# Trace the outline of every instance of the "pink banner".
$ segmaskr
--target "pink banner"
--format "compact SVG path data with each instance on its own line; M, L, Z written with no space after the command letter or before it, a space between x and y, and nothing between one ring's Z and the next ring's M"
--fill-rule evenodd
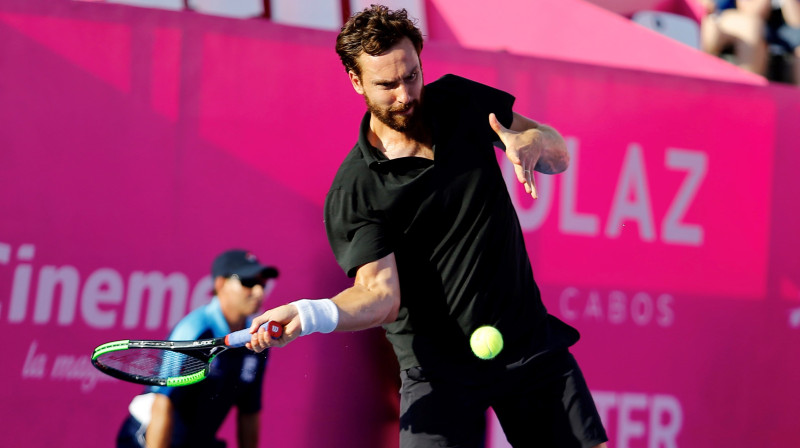
M607 77L598 75L603 71L542 70L551 64L531 63L529 68L519 63L520 82L536 87L527 95L545 107L531 106L535 116L544 116L567 136L574 164L566 174L550 180L552 197L532 205L523 212L523 228L534 232L529 240L534 250L542 254L535 266L536 272L551 282L565 284L581 283L598 287L623 287L712 297L759 299L766 293L767 251L775 107L766 89L724 85L712 90L704 83L679 78L623 72ZM746 173L740 167L743 156L748 158ZM747 204L748 214L742 214L742 204ZM728 262L747 259L747 263Z
M797 117L797 92L783 86L764 88L728 84L519 58L507 63L497 84L518 93L518 108L555 126L564 134L573 157L570 170L559 176L537 176L540 199L532 202L513 179L509 164L500 155L526 236L536 275L550 311L581 330L584 339L573 349L581 361L614 447L679 447L759 444L767 426L775 446L788 441L800 408L794 401L769 394L778 374L790 376L790 395L798 392L800 362L778 347L797 347L800 342L800 308L797 229L797 208L787 206L798 188L790 173L798 136L791 117ZM506 447L502 435L494 434L493 447ZM773 167L786 173L773 178Z
M666 3L657 6L652 0L596 0L607 9L589 4L583 0L509 0L489 4L480 0L427 0L428 9L427 18L431 39L473 49L507 52L541 58L660 73L710 80L761 85L768 84L764 78L743 70L642 26L632 24L630 20L614 12L632 11L634 1L638 3L638 10L654 9L675 11L691 16L690 7L696 5L699 0L674 0L668 9Z
M141 388L101 376L87 359L95 345L119 338L162 338L177 319L210 297L209 265L214 255L228 247L247 247L283 273L267 302L270 306L303 297L329 297L349 284L327 247L320 206L339 161L353 145L364 105L350 86L332 48L335 34L253 21L75 2L2 0L0 10L0 211L0 329L12 339L0 379L4 384L0 416L12 429L0 438L0 446L110 446L130 400ZM541 197L536 203L523 195L499 152L548 309L584 334L575 348L615 447L781 446L794 444L800 387L800 299L800 215L797 211L800 130L793 123L800 114L800 93L789 87L727 82L460 48L434 39L423 52L427 81L452 72L514 92L519 112L555 126L566 136L573 166L563 175L536 177ZM364 333L307 337L271 354L264 401L281 409L263 417L264 439L290 440L297 447L397 446L397 373L393 356L379 329ZM490 446L506 446L495 426ZM228 421L221 436L234 441L233 424Z
M14 430L2 436L1 446L111 446L130 400L141 388L102 376L88 363L92 349L101 342L126 338L163 338L177 319L210 297L209 263L218 252L231 247L248 247L283 273L267 302L270 306L300 297L330 296L348 284L327 247L320 204L336 167L332 160L352 145L352 133L330 132L335 126L321 119L313 146L300 112L313 103L330 110L327 100L349 105L353 124L359 119L362 104L352 95L329 47L330 34L275 27L265 22L247 22L115 6L60 2L5 2L0 5L0 52L3 62L0 116L6 124L0 132L0 209L0 326L13 339L2 375L4 404L0 415ZM379 330L362 334L341 334L298 341L296 350L275 351L268 367L264 400L280 410L264 416L264 435L287 433L298 446L329 446L329 440L340 440L340 446L382 446L387 434L396 432L395 405L389 398L396 390L391 352ZM291 89L303 76L285 77L288 67L303 65L307 57L296 50L317 53L332 82ZM222 66L230 61L213 59L240 51L240 68ZM347 423L358 420L369 429L352 432ZM364 364L365 353L388 362ZM233 441L232 425L226 425L222 436ZM331 419L332 407L342 412Z

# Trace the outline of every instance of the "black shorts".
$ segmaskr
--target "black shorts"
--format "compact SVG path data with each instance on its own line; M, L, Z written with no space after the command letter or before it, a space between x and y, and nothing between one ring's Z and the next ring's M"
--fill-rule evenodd
M489 406L493 409L511 445L517 447L589 448L608 440L589 390L575 359L567 350L543 355L528 365L507 371L501 376L484 384L463 384L445 379L429 378L421 368L414 368L401 372L400 448L446 447L478 448L484 446L486 427L485 413Z
M790 52L794 52L796 48L800 47L800 28L795 28L791 27L786 23L780 10L773 10L767 22L766 31L766 38L768 43L772 45L776 45L780 47L785 51Z

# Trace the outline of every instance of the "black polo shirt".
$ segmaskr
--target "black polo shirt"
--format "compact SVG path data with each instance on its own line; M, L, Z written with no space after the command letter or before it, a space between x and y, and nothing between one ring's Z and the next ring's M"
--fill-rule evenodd
M395 253L401 289L401 305L397 321L384 325L402 369L423 365L429 371L478 373L525 361L552 347L572 345L578 333L557 320L559 330L554 332L534 280L519 221L496 160L493 142L500 140L489 124L489 114L494 112L503 126L512 125L514 97L504 92L451 74L425 86L423 113L433 137L434 161L416 156L389 160L366 139L370 121L369 111L362 120L358 142L343 161L325 201L325 221L329 241L339 264L351 278L360 266ZM493 325L504 335L505 349L494 361L479 361L470 351L469 335L481 325Z

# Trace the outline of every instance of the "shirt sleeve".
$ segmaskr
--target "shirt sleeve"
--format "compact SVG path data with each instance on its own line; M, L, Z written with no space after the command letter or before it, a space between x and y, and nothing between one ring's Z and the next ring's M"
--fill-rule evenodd
M489 125L488 117L490 113L494 113L502 125L507 128L511 126L513 119L513 106L515 102L515 97L507 92L456 75L448 74L429 85L441 90L448 96L462 99L468 102L470 113L475 113L477 122L485 134L485 138L492 142L499 141L499 137ZM454 100L448 100L451 104Z
M345 188L333 187L327 196L324 210L326 230L329 242L338 263L350 278L354 277L359 267L367 263L381 259L393 252L385 226L379 212L369 210L363 200L359 200L357 195L349 193Z

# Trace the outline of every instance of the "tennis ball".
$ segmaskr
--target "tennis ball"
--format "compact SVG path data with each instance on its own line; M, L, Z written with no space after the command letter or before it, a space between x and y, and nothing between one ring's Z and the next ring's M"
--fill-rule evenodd
M485 360L492 359L498 355L503 348L503 339L501 333L495 328L491 326L481 326L472 333L470 340L470 345L474 354L478 357Z

